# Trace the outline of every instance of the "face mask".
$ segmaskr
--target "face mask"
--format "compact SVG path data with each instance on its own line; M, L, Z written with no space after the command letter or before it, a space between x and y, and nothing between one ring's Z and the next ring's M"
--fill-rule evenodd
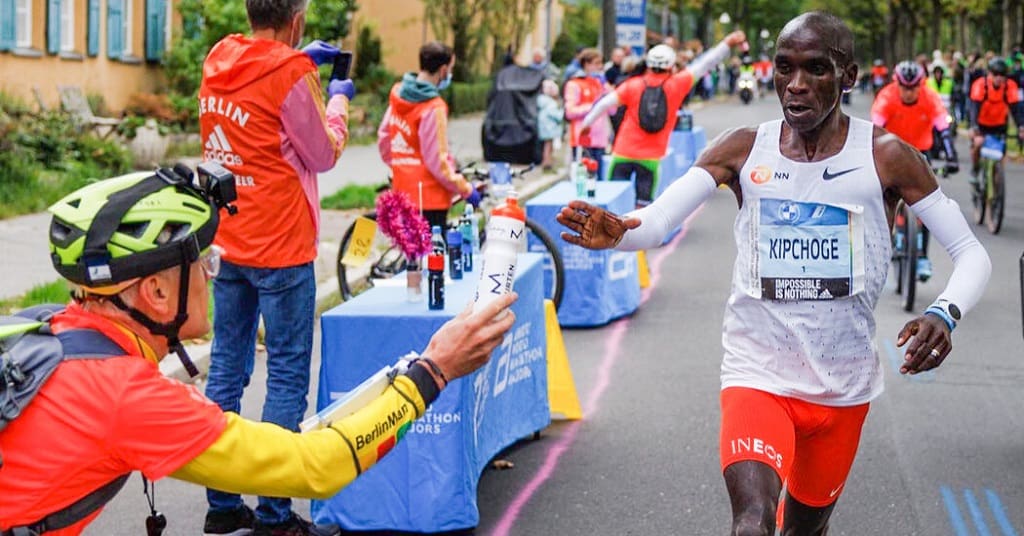
M452 74L450 71L445 78L441 80L437 87L439 91L441 91L449 87L452 81Z

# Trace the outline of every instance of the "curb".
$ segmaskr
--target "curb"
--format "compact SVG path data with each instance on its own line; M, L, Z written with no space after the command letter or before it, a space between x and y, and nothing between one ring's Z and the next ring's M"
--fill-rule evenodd
M174 356L161 360L159 366L162 374L168 377L176 379L185 383L194 384L204 381L209 370L212 342L205 342L197 344L186 344L185 348L189 356L199 371L199 375L192 379L185 370L180 361ZM525 201L535 196L560 181L565 180L566 176L557 174L547 174L527 179L516 179L514 186L520 198ZM321 310L333 301L337 301L338 288L335 274L328 273L317 283L315 303L317 312ZM320 242L321 255L333 255L339 244L331 242Z

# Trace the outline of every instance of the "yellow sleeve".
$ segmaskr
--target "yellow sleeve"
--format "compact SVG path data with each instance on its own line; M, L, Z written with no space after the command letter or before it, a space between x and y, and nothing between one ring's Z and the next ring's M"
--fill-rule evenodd
M413 380L400 374L385 392L366 407L328 428L307 433L295 433L273 424L249 421L233 413L226 413L228 423L222 435L206 450L170 476L174 478L227 492L253 495L324 499L334 495L382 457L402 438L412 422L424 413L426 405Z

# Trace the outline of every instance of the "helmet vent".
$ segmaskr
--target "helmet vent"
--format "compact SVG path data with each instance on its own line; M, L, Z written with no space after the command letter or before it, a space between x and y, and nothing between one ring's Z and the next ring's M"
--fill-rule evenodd
M68 202L67 204L74 208L79 208L81 202L81 198L79 198Z
M198 212L202 213L209 208L209 207L192 203L188 201L185 201L181 203L183 206L194 209Z
M137 239L140 239L148 228L149 222L138 222L136 223L122 223L118 228L119 233L130 236Z

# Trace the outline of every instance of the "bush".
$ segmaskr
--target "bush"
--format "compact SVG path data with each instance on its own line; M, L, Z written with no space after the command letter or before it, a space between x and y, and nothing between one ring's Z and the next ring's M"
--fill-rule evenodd
M454 116L483 111L486 109L488 92L491 90L492 82L488 81L463 83L457 82L453 83L450 88L445 90L442 95L448 103L452 115Z
M10 116L17 117L31 113L31 110L26 102L17 96L6 92L0 89L0 112Z
M378 190L380 186L352 185L347 185L340 190L326 197L321 200L321 207L325 209L345 210L348 209L372 209L375 205Z

